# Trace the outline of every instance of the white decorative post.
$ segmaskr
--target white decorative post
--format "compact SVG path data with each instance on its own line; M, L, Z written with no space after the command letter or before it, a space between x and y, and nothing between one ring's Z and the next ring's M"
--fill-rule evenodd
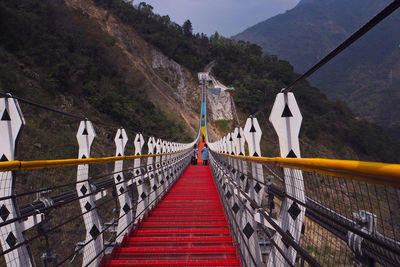
M101 256L94 259L103 249L103 235L101 234L102 228L95 204L96 197L94 194L95 189L90 184L88 180L89 178L89 164L78 165L77 174L77 181L76 188L78 197L83 197L79 199L86 231L86 236L85 243L87 243L84 248L83 265L84 267L90 262L90 266L97 266L101 260ZM79 159L90 158L90 154L91 146L96 135L91 122L86 120L87 121L81 121L76 137L79 145Z
M170 179L169 182L170 182L169 185L173 184L174 178L172 171L172 156L170 155L168 155L167 160L167 169L168 175ZM167 153L171 153L172 151L172 149L171 142L167 142Z
M256 118L251 117L247 119L244 130L244 135L248 145L249 152L249 156L257 157L261 157L261 152L260 145L262 133L261 129ZM250 182L250 194L254 201L260 206L261 206L262 197L264 192L262 183L264 182L263 168L261 164L252 162L251 165L251 170L252 178Z
M25 122L24 118L17 102L13 97L0 98L0 161L3 162L16 160L16 145L21 131ZM33 262L27 245L23 245L17 248L12 249L25 240L23 232L41 221L41 214L38 215L29 217L27 221L18 221L6 224L0 228L0 239L3 251L14 249L11 251L4 255L7 266L33 266ZM1 223L19 217L19 212L17 202L10 196L14 195L15 185L14 174L10 171L0 172L0 197L11 197L0 201L0 213Z
M153 205L155 204L154 201L156 198L157 189L158 183L155 176L154 169L154 158L150 156L147 160L147 166L148 176L150 183L150 189L149 202ZM147 142L148 148L148 153L149 155L153 155L156 147L155 137L149 137L148 144Z
M148 204L148 191L145 185L144 180L144 176L141 167L141 160L142 159L138 158L134 160L134 174L135 178L134 181L137 181L137 185L138 197L135 218L135 224L145 215L144 212ZM144 145L144 140L143 135L139 133L140 134L137 134L134 141L135 149L135 155L142 155L142 149Z
M256 118L251 117L247 119L243 132L244 132L244 136L248 145L249 152L249 156L257 157L261 156L260 142L261 142L262 131ZM248 180L250 187L249 191L251 200L252 198L260 207L264 190L262 190L263 186L258 182L263 182L263 169L261 164L251 162L251 177L248 178ZM250 216L246 213L248 217L246 225L243 231L247 237L251 236L251 239L249 238L250 243L254 243L251 246L253 250L252 252L257 263L257 266L261 266L261 255L259 246L257 233L255 232L257 228L257 224L255 220L256 210L251 203L248 203L249 210L253 211L253 216Z
M161 161L162 157L161 156L157 156L155 160L156 172L156 179L158 188L157 189L157 195L158 197L161 193L163 189L165 183L162 168L162 163ZM162 153L162 141L161 139L157 139L156 146L156 154L158 155Z
M132 221L133 216L132 211L132 206L131 199L128 193L127 187L128 183L125 179L123 171L123 160L115 161L114 174L114 181L116 186L116 190L118 197L120 206L120 210L118 223L117 236L116 242L120 243L124 237L124 234L128 232L129 228L128 226ZM114 141L116 145L116 156L124 156L124 150L126 145L128 141L128 137L125 130L122 128L117 131Z
M279 139L280 151L281 157L286 158L300 158L299 132L301 127L302 117L293 93L279 93L276 97L274 105L269 119L273 125ZM282 228L294 241L298 243L300 239L301 231L304 219L305 208L289 199L285 198L283 201L278 219ZM302 171L284 168L285 193L290 196L304 203L305 199L304 185ZM276 232L274 240L290 260L292 265L295 263L296 251L283 241L280 235ZM276 248L273 248L268 260L268 265L284 266L283 262L286 262Z
M243 156L245 156L245 141L244 132L241 126L240 128L235 128L233 135L234 146L236 147L236 155ZM237 161L240 173L238 176L238 183L243 190L246 187L247 179L245 175L248 172L247 163L241 160Z
M163 175L165 179L165 184L163 185L163 189L168 188L170 184L168 172L168 167L167 160L168 162L168 157L167 155L163 155L162 158L161 162L162 162ZM167 143L166 141L162 141L162 153L164 154L168 153Z

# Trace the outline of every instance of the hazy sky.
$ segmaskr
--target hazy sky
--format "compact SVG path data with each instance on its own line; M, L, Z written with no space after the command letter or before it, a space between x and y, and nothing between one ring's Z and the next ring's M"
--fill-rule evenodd
M169 15L171 19L178 24L182 25L185 20L190 19L193 25L194 32L203 32L209 36L216 31L225 36L229 37L242 31L249 27L270 17L276 15L294 7L300 0L141 0L137 0L136 3L143 1L154 7L154 12L163 15Z

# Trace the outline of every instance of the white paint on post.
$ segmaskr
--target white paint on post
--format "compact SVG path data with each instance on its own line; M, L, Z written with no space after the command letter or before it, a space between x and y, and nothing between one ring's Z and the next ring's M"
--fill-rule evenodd
M159 197L163 189L162 186L164 184L161 159L162 158L161 156L157 156L155 160L156 174L156 180L155 178L157 186L156 195ZM162 153L162 143L161 139L157 139L156 146L156 154L158 154L158 155Z
M148 191L145 185L144 180L144 176L143 172L141 168L141 160L142 159L138 158L134 160L134 173L135 177L134 181L136 181L138 194L138 195L135 218L135 225L145 214L145 210L148 204ZM135 147L135 155L142 155L142 149L144 145L144 140L143 135L139 133L135 137L134 143Z
M88 244L84 247L83 264L84 267L90 262L91 262L89 266L97 266L99 263L102 257L98 257L94 259L103 249L103 235L101 234L102 226L96 207L95 201L94 188L89 182L89 164L78 165L77 172L77 181L76 188L78 197L83 197L79 200L82 213L86 231L86 237L85 242ZM79 159L90 158L91 146L96 135L92 123L86 120L87 121L81 121L76 137L79 145Z
M280 148L281 157L285 158L289 157L294 158L300 158L299 134L302 121L302 116L293 93L279 93L276 97L269 119L278 135ZM278 219L282 229L289 234L293 238L295 242L299 243L300 239L302 225L304 220L305 208L289 199L285 198L283 201ZM303 176L301 171L284 168L284 173L285 191L288 195L293 197L304 203L305 199ZM277 233L274 238L275 242L286 254L293 265L295 261L296 253L294 249L284 244L280 235ZM278 266L283 266L287 264L282 264L285 260L275 247L273 249L268 260L269 264Z
M16 160L16 145L21 131L25 123L24 118L18 104L17 100L11 98L0 98L0 161L4 162ZM13 248L25 240L23 232L25 230L22 224L17 221L0 227L0 239L3 251ZM7 266L32 266L33 262L29 252L29 246L23 245L15 249L4 255ZM11 198L0 201L1 222L11 220L19 216L18 206L16 200ZM5 172L0 172L0 197L9 197L14 195L15 184L14 183L14 174L10 171Z
M128 193L127 187L128 185L125 179L123 171L123 160L115 161L114 174L114 180L116 187L119 202L120 206L120 210L118 223L117 234L116 242L120 244L124 236L130 229L128 226L132 221L133 216L132 211L132 206L131 199ZM128 137L125 130L122 128L118 129L114 140L116 147L116 156L124 156L124 150L126 145L128 141Z
M245 156L245 141L244 132L241 126L240 128L235 128L233 135L234 144L236 148L237 155L241 156ZM240 174L238 174L239 181L238 182L241 188L244 189L246 184L247 184L247 179L246 175L248 171L247 162L240 160L238 163Z
M151 205L155 205L154 201L156 198L157 187L158 183L156 185L155 177L154 168L155 170L154 163L154 158L150 156L147 160L147 166L148 176L150 183L150 188L149 203L153 203ZM148 146L148 153L149 155L153 155L156 147L155 137L150 137L147 144Z
M262 131L256 118L251 117L247 119L243 132L248 146L250 156L257 157L261 156L260 142L261 142ZM251 177L248 178L250 198L260 206L261 206L262 197L264 192L262 183L264 178L263 175L263 169L261 164L252 162L251 165ZM247 203L248 209L252 211L251 221L247 213L247 219L246 226L249 231L250 228L250 224L255 232L257 228L257 223L254 216L255 216L257 211L255 207L248 202ZM258 242L258 237L256 233L251 237L254 238L251 242L254 242L253 248L254 247L253 254L258 266L262 263L260 248Z

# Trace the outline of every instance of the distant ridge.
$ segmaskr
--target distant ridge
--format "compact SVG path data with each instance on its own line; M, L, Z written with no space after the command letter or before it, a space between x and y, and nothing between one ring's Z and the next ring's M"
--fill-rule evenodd
M311 77L312 83L318 87L331 98L339 98L347 101L354 112L358 117L367 119L389 127L400 126L400 106L395 104L400 100L399 86L400 88L400 36L399 32L400 18L400 11L398 10L355 44L343 54ZM388 0L317 0L301 0L295 8L258 24L233 37L234 39L254 42L261 46L266 53L273 54L292 63L296 71L302 73L314 64L374 16L392 1Z

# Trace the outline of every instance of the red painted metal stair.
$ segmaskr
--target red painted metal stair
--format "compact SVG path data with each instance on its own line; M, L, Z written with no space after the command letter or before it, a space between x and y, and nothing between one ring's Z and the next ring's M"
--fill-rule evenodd
M105 266L240 266L240 261L225 216L211 173L209 166L191 166L190 165L184 173L163 199L123 242L120 247L116 248Z

